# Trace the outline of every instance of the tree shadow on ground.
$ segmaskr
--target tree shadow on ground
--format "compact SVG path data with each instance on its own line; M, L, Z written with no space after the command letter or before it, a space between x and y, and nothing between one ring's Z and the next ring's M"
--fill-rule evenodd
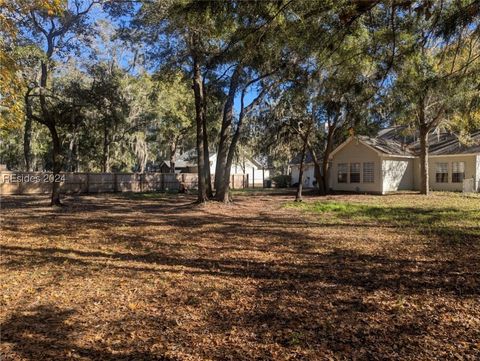
M2 246L2 254L10 259L3 264L11 270L37 267L68 264L73 267L86 268L83 272L98 271L107 268L114 272L118 270L155 273L165 271L197 275L201 274L216 277L232 277L248 279L288 281L298 282L304 284L326 283L336 286L353 287L367 291L383 290L393 292L401 291L405 294L420 294L430 291L453 294L458 297L480 295L480 276L477 271L471 269L471 264L446 260L419 261L367 254L339 249L329 253L311 256L302 262L272 261L259 261L234 258L223 258L205 257L189 258L180 254L176 256L158 252L143 254L121 253L117 252L109 253L97 251L81 251L73 249L49 248L27 248L19 246ZM161 266L160 270L149 266ZM171 269L167 267L181 267L181 269Z
M95 325L105 323L117 335L126 335L133 328L148 330L151 339L162 336L166 326L170 335L166 342L187 348L200 359L230 360L325 359L438 359L440 354L432 345L442 327L440 348L472 340L478 333L474 328L466 329L453 322L446 325L442 317L459 304L476 305L480 295L479 253L475 227L454 229L455 222L470 216L452 209L420 211L409 207L398 209L359 208L352 214L338 214L336 218L304 217L276 208L255 208L244 198L233 208L192 207L190 196L181 198L180 206L174 199L131 201L115 197L100 203L96 197L86 198L54 215L32 206L31 211L6 220L4 231L11 239L2 246L2 264L9 273L42 270L62 275L62 281L57 284L46 277L50 287L90 287L90 283L80 283L86 277L126 282L130 291L154 279L161 279L170 293L154 288L139 295L142 301L163 311L149 311L132 320L125 315L115 317L107 315L93 321ZM103 346L77 343L76 338L90 331L82 324L81 304L75 312L52 304L12 311L2 325L2 336L8 351L29 360L84 358L90 360L163 360L165 355L149 351L150 339L128 343L115 352ZM436 223L443 224L464 241L454 241L443 231L428 238L415 239L416 250L396 247L406 239L400 237L385 245L376 238L359 239L354 232L400 234L419 217L419 225L435 228ZM120 290L109 284L106 307L118 307L115 297ZM379 242L386 248L378 250L355 248L355 243ZM415 226L410 232L425 237L423 228ZM43 242L43 237L53 237L52 243ZM469 318L474 311L470 309L463 313ZM243 208L239 215L230 211ZM474 355L475 349L463 353ZM22 241L14 239L16 233Z
M91 360L125 361L142 360L172 361L174 360L162 355L156 355L149 352L129 351L123 351L113 352L97 346L92 342L92 347L81 347L74 342L75 338L84 331L74 318L76 312L72 309L62 309L48 304L37 306L31 309L11 315L6 321L1 324L3 347L24 359L33 361L46 360L70 360L74 359ZM1 360L17 359L9 352L12 358L6 355Z

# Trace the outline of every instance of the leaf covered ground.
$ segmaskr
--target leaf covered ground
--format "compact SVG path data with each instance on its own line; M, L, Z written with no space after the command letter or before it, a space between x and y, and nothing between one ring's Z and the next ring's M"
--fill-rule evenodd
M479 360L480 353L480 197L436 192L429 198L413 194L381 196L341 195L324 198L308 197L300 204L291 202L292 194L236 194L234 205L209 204L205 206L193 205L194 196L150 194L68 197L64 208L51 210L45 197L3 197L1 207L1 314L2 360L409 360Z

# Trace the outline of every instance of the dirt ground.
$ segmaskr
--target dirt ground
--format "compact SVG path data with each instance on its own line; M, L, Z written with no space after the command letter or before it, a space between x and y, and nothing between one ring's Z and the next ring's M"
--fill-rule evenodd
M1 360L388 360L480 360L480 242L475 223L463 224L462 202L449 208L460 220L449 232L424 234L413 224L360 219L339 219L327 213L317 214L283 206L292 195L238 195L234 205L209 204L205 206L193 205L193 195L103 195L66 198L67 207L51 210L45 197L3 197L1 207ZM395 197L356 196L329 196L335 202L395 202ZM401 202L415 205L421 195L405 195ZM419 214L428 214L428 200L418 206ZM437 206L436 222L442 224L442 209ZM307 204L318 198L306 197Z

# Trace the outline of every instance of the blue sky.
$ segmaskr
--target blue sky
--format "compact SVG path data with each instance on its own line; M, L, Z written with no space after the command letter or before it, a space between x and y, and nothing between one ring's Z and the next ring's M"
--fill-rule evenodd
M131 20L129 16L124 16L117 19L113 20L111 18L106 12L102 10L100 6L95 6L91 11L90 16L90 20L92 24L98 23L102 21L106 21L110 22L113 26L118 28L121 23L127 24ZM123 57L119 59L120 61L120 65L124 67L124 68L128 68L132 61L133 55L132 49L128 45L122 46L123 53ZM255 99L258 93L255 87L251 86L247 92L244 100L246 106ZM234 103L234 107L235 115L238 116L240 109L241 104L240 95L240 91L236 97ZM156 67L152 67L146 64L146 70L152 72ZM105 51L107 51L108 45L103 44ZM85 49L87 54L88 50ZM108 60L104 58L103 60Z

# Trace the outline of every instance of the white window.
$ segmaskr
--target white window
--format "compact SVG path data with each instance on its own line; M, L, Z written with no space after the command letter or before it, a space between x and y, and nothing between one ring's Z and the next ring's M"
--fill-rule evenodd
M363 182L366 183L374 183L374 162L364 162L363 165Z
M350 183L360 183L360 163L350 163Z
M452 183L462 183L465 177L465 162L452 162Z
M448 183L448 163L436 163L436 183Z
M348 173L348 164L346 163L339 163L338 166L338 183L347 183Z

